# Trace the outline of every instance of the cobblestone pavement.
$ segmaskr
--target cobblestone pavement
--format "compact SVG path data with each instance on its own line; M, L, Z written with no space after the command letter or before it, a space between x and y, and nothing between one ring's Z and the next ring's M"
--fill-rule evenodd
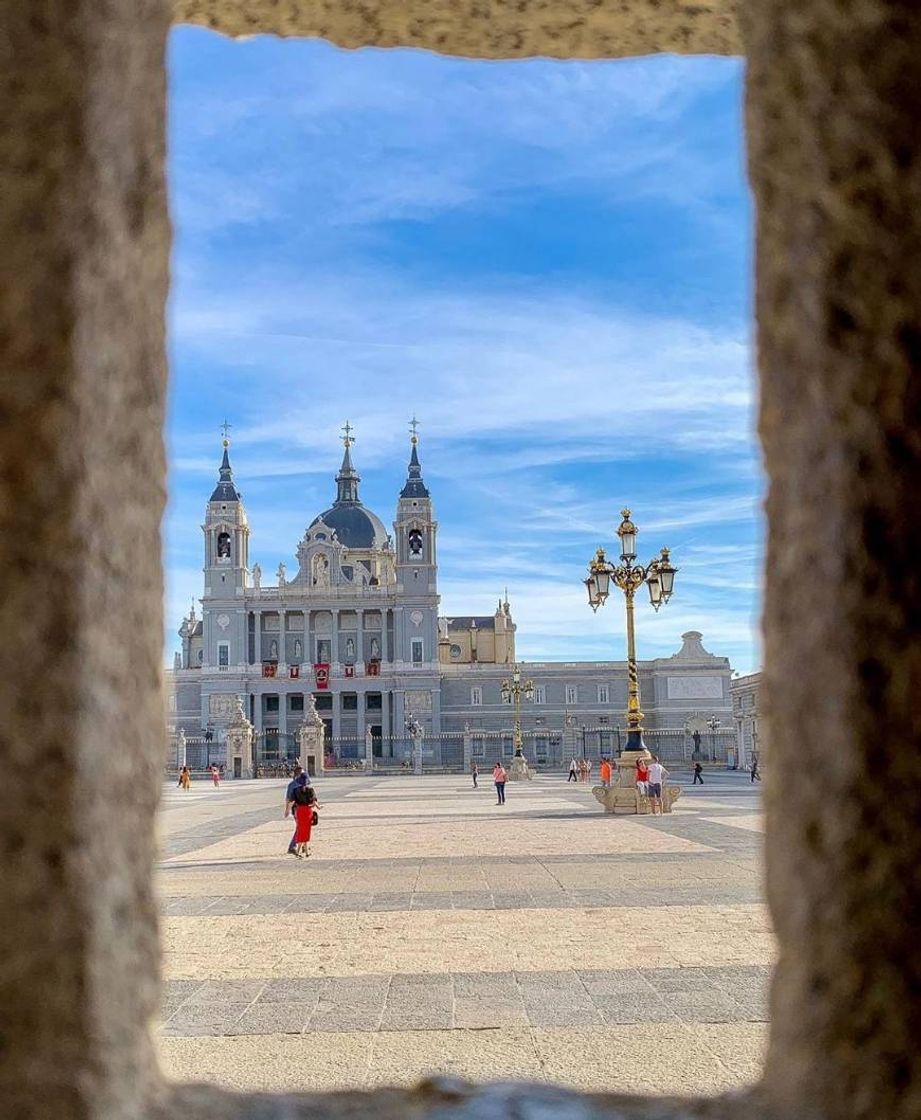
M171 1076L253 1089L325 1089L408 1082L437 1070L476 1080L514 1078L549 1080L582 1088L648 1092L716 1092L756 1078L767 1028L766 985L774 948L761 889L761 820L757 792L744 775L714 773L704 787L686 788L673 814L664 818L605 817L587 787L549 776L509 787L507 806L498 808L491 785L456 777L324 778L317 785L322 807L309 861L284 855L291 829L280 817L285 782L195 783L190 793L167 787L160 816L162 857L160 872L165 979L158 1039L164 1065Z

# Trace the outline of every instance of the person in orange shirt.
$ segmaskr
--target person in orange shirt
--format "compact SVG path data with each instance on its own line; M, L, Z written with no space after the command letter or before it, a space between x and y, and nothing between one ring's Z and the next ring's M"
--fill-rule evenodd
M611 786L612 768L610 761L606 758L602 758L600 766L600 775L601 785L606 788Z

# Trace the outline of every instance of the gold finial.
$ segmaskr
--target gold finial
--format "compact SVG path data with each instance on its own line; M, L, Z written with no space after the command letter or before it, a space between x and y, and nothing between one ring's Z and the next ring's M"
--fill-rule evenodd
M418 441L418 427L420 426L415 414L409 424L411 435L411 443L415 445Z
M342 430L344 434L341 438L347 450L355 441L355 440L351 434L354 430L348 421L347 421Z
M628 508L624 508L621 512L622 518L625 520L629 520L631 515L631 510Z
M223 446L225 449L229 447L229 433L232 427L225 417L225 419L221 427L221 431L223 439Z

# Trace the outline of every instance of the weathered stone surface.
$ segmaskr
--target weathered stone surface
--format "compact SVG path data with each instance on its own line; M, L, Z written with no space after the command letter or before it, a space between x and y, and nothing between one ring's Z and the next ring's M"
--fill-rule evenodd
M921 794L917 762L921 731L921 583L917 573L921 548L921 379L921 157L919 151L921 16L915 3L778 0L745 8L749 47L748 114L750 169L757 205L757 319L762 398L760 428L770 480L765 635L766 719L775 759L767 774L769 900L782 948L773 995L774 1024L765 1085L788 1110L808 1102L825 1116L914 1116L921 1107L921 948L918 937Z
M157 926L150 885L161 749L162 581L159 528L165 493L162 429L165 391L164 312L169 234L164 181L164 52L169 12L158 0L69 0L38 5L14 0L0 8L0 573L0 757L3 776L0 839L0 1113L9 1118L139 1117L156 1076L146 1024L156 1008Z
M447 54L486 58L516 58L535 57L602 59L668 51L677 53L736 54L742 53L734 0L636 0L607 3L594 0L403 0L175 0L173 8L176 23L198 23L236 37L261 33L324 38L342 47L418 47Z

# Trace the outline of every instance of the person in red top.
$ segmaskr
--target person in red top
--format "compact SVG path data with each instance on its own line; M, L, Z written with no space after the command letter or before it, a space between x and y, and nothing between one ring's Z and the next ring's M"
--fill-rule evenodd
M301 773L296 780L296 784L293 794L293 805L296 823L296 830L294 838L295 854L298 858L307 858L310 854L309 845L312 831L314 811L317 806L316 796L312 788L307 783L307 774Z
M497 761L493 770L493 777L497 795L497 805L505 805L505 787L507 779L507 772L501 762Z
M612 771L612 767L610 762L607 758L603 758L600 767L600 778L602 786L606 788L611 786Z
M643 759L639 759L636 765L636 779L637 791L643 796L648 796L648 778L649 776L647 762Z

